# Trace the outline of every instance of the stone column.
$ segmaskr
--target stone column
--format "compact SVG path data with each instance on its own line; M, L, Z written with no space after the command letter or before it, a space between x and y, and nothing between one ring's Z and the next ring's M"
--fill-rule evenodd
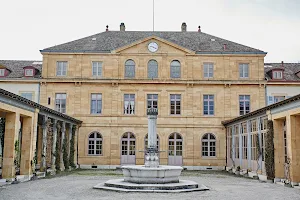
M78 161L78 142L77 138L79 133L79 126L77 125L75 126L74 139L74 151L75 149L74 154L74 163L77 167ZM118 160L120 160L119 158Z
M284 137L283 135L284 127L283 125L284 121L280 119L279 120L275 119L277 120L273 120L274 139L274 156L275 174L275 178L278 179L283 179L284 177L284 165L285 161L284 152Z
M233 167L235 168L236 167L235 160L235 145L236 147L235 142L235 133L236 135L235 131L235 127L236 126L232 125L232 153Z
M157 136L156 129L158 110L155 108L149 108L151 109L147 109L148 121L148 146L147 153L145 161L145 166L148 167L157 167L159 166L159 162L157 146Z
M43 138L42 139L42 158L40 170L42 171L46 171L47 168L46 163L47 146L47 133L48 131L47 126L47 122L48 118L47 116L43 116L42 133Z
M70 151L71 143L72 135L73 125L71 124L69 124L68 135L69 139L68 137L68 156L70 159Z
M300 116L294 115L289 115L291 116L287 116L287 120L286 124L287 128L287 151L288 157L290 160L289 172L291 184L293 185L297 185L300 181L300 166L300 147L299 143L300 135L299 137L300 121Z
M54 170L55 172L56 168L55 162L56 160L56 152L57 154L56 150L57 136L57 120L55 119L53 119L53 137L52 152L52 157L51 166L52 170Z
M21 153L20 172L21 175L31 175L32 173L31 162L33 157L32 153L34 152L32 150L33 144L32 138L33 134L32 130L33 130L32 124L33 126L33 119L30 117L25 117L23 118L22 133L22 140Z
M63 155L63 145L65 137L66 128L65 126L65 122L62 122L61 135L61 145L60 152L61 150L60 159L60 166L62 172L65 168L64 166Z
M38 125L38 131L37 135L38 133L37 140L37 163L41 168L42 154L42 140L43 136L42 127L41 125Z
M14 163L15 153L14 147L15 141L19 131L19 121L20 117L19 113L7 113L5 119L6 117L5 127L4 148L3 155L2 176L2 178L6 179L15 177L15 167Z

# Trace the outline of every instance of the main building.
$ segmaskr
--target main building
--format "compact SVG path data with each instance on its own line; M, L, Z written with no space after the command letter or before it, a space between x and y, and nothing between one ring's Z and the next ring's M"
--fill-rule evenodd
M265 94L264 63L265 52L204 33L200 30L193 32L188 31L184 22L179 32L159 32L125 31L125 26L122 22L119 32L107 30L104 32L66 43L41 50L43 57L43 66L40 93L40 103L44 105L83 121L78 133L78 162L82 168L112 168L126 164L143 164L145 144L147 137L147 120L146 109L150 107L158 108L158 144L160 152L160 164L180 165L190 169L223 169L226 164L226 131L221 122L247 113L265 106Z

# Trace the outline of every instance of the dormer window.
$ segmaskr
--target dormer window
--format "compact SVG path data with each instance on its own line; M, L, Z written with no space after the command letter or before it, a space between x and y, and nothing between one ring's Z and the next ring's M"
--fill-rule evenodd
M28 76L33 76L34 70L32 69L25 69L25 76L30 77Z
M283 77L282 71L273 71L272 74L272 78L275 79L282 79Z
M5 70L7 69L0 69L0 77L4 77L5 75Z

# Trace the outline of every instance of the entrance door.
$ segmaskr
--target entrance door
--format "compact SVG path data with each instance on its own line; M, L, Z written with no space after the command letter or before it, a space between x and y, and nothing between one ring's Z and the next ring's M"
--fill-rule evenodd
M121 141L121 145L122 143L121 150L121 165L134 165L135 163L136 158L135 153L135 142L136 142L134 134L130 132L127 132L122 136Z
M172 133L169 137L168 146L169 146L168 151L168 165L182 166L182 148L183 140L180 134L176 133Z

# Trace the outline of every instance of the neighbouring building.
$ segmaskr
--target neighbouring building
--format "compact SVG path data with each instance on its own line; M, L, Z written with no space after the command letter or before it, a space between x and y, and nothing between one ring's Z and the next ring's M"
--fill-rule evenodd
M120 165L131 164L143 164L145 144L147 137L147 121L146 108L158 108L158 145L160 152L160 163L164 164L184 166L188 169L223 169L226 164L226 132L221 122L250 112L265 106L265 91L264 62L265 52L204 33L200 30L193 32L187 31L187 25L183 23L180 32L168 32L126 31L123 22L119 31L112 31L108 29L104 32L66 43L41 50L43 57L43 66L40 96L40 103L44 105L83 121L82 125L79 130L78 143L78 162L81 168L114 168Z
M265 63L265 76L267 80L266 93L266 105L269 105L283 100L296 95L300 94L300 63L287 63L281 62L283 63Z
M253 173L253 174L268 175L266 163L267 165L272 166L274 162L274 170L273 170L275 181L288 180L293 185L298 185L300 182L300 172L299 168L300 162L300 131L300 94L279 102L278 102L236 118L222 122L227 130L227 168L237 168L238 166L243 170L247 170ZM274 159L268 160L267 162L267 153L271 159L272 157L272 146L274 149Z
M42 70L42 61L32 61L10 60L0 60L0 88L11 92L33 101L39 104L39 94L40 84L39 79L41 78Z

